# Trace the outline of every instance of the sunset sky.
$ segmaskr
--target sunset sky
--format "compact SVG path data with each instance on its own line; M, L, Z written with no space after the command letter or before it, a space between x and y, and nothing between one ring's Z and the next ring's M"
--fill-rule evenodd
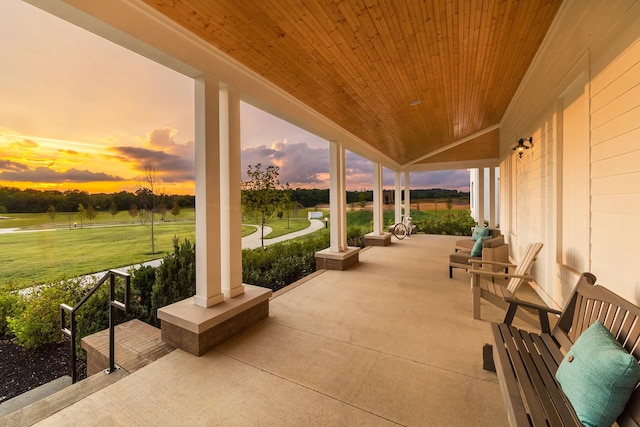
M193 80L18 0L1 0L0 5L0 181L0 186L64 190L78 189L91 192L135 191L137 178L141 176L145 162L150 161L158 171L167 194L194 194L194 107ZM291 187L328 188L328 142L244 103L241 107L242 169L257 162L277 164L280 168L280 181L289 183ZM414 188L450 188L468 191L469 175L466 170L411 174L411 183ZM372 163L349 152L347 158L347 186L351 191L372 187ZM393 186L393 174L385 170L385 185Z

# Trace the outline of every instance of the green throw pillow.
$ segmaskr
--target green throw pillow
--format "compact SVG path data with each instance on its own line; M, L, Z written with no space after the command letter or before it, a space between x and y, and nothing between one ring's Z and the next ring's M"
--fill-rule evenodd
M486 240L490 238L488 237L479 237L476 241L472 249L471 254L472 257L480 257L482 256L483 244L484 240Z
M475 241L476 241L481 237L485 237L489 236L489 228L484 226L476 226L473 231L471 239Z
M556 373L556 378L573 407L581 422L586 426L610 426L622 412L640 378L640 367L634 357L624 350L620 344L600 322L596 322L583 332L573 345L562 361Z

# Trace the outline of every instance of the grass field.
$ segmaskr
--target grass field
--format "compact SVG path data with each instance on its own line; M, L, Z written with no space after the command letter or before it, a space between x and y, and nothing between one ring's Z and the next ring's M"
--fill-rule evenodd
M74 229L62 229L34 232L20 232L0 234L0 271L2 275L0 284L10 283L20 288L36 283L42 283L46 281L55 281L63 277L73 277L138 263L162 257L173 251L173 236L178 237L182 242L185 238L195 243L195 231L194 222L188 223L161 223L155 225L155 254L151 253L150 230L142 225L136 225Z
M178 217L167 215L165 222L157 218L155 224L155 254L151 253L151 234L149 229L130 217L127 212L121 212L114 217L108 213L101 212L89 223L85 219L81 225L59 213L53 221L47 214L5 214L9 219L0 220L0 286L10 284L18 289L37 283L54 282L64 277L70 278L134 264L164 257L173 251L173 236L178 237L182 242L185 238L196 243L195 228L195 213L193 209L183 209ZM306 210L300 210L296 219L275 220L267 224L274 229L268 237L275 237L309 227ZM242 226L242 237L257 232L256 227ZM2 233L2 229L20 229L17 231Z

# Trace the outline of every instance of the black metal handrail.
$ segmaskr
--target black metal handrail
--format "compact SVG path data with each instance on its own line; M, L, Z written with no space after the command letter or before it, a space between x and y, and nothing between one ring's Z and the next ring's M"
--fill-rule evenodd
M114 312L116 308L126 312L129 307L130 283L131 275L115 270L109 270L94 286L73 308L66 304L60 304L61 328L62 333L71 338L71 357L72 383L77 382L76 355L76 328L77 328L75 316L77 310L109 279L110 283L109 306L109 368L105 370L105 373L110 374L119 368L115 364L115 335L114 331L115 327ZM115 277L121 277L125 279L125 303L115 300ZM70 312L69 327L67 328L65 312Z

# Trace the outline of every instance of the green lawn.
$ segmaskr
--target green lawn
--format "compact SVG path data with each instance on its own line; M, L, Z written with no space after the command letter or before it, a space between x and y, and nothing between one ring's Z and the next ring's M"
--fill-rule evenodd
M53 282L65 277L74 277L160 258L173 251L172 237L177 236L180 240L187 239L195 243L195 213L193 209L183 209L176 220L168 214L164 222L157 217L155 225L155 254L151 253L150 230L137 220L133 222L126 212L121 212L114 217L106 212L100 212L90 225L84 220L81 228L80 222L67 222L66 216L58 214L53 222L46 213L30 214L4 214L11 219L0 220L0 228L18 228L25 231L0 234L0 286L10 284L20 288L37 283ZM275 237L309 227L306 210L297 212L297 218L291 218L287 228L287 218L267 223L275 230L268 237ZM242 226L242 237L257 232L256 227Z
M281 236L286 234L304 229L310 226L310 222L305 216L304 218L292 219L288 220L286 219L277 219L270 222L267 225L272 228L273 231L264 238L273 238Z
M173 250L173 237L177 236L180 240L187 239L195 243L195 231L194 222L188 223L160 223L155 225L155 254L151 253L150 230L142 225L65 229L60 229L49 231L27 232L0 234L0 270L2 274L1 284L12 283L20 288L31 284L57 280L63 277L73 277L118 267L125 266L163 257Z

